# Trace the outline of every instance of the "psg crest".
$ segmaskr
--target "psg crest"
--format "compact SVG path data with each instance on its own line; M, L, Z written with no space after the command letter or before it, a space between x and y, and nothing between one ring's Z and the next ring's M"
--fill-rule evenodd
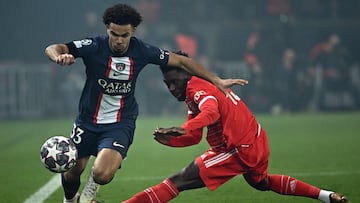
M125 69L126 65L127 64L121 63L116 63L115 66L116 70L119 71L123 71Z

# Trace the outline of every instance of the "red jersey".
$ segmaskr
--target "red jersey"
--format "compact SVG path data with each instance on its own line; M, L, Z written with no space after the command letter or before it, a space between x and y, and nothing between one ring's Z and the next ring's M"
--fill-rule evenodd
M176 146L180 147L192 145L199 143L202 137L202 129L207 126L208 129L206 139L212 149L217 151L242 146L253 144L257 136L259 136L261 129L254 116L243 101L234 93L229 89L229 96L228 97L214 85L194 76L188 82L186 93L186 102L188 109L188 120L181 126L187 131L186 135L175 137L171 137L169 144L171 146Z

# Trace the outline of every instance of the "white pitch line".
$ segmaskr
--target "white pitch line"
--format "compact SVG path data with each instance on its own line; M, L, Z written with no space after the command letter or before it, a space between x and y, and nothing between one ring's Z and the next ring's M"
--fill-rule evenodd
M41 203L53 194L61 185L61 181L60 174L56 174L58 175L53 176L48 182L37 191L24 201L23 203ZM308 173L298 172L288 173L289 175L294 176L303 176L301 177L310 176L338 176L345 175L360 174L360 171L339 171L335 172L318 172ZM156 176L158 177L152 176L147 176L149 177L143 176L139 176L135 177L123 177L116 180L117 181L138 181L157 180L157 179L161 180L165 178L165 176Z
M58 175L53 176L50 180L37 191L24 201L24 203L41 203L54 193L61 185L61 181L60 174L56 174Z

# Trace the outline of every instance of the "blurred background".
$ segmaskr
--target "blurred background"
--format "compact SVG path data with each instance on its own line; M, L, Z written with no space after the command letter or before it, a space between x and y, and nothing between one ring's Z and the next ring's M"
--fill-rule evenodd
M136 32L136 36L149 43L171 51L183 50L211 71L224 78L244 78L249 80L249 85L242 87L235 87L234 91L247 103L253 112L258 113L280 114L302 112L351 111L360 110L360 0L256 0L140 0L116 1L112 0L44 1L40 0L26 1L14 0L1 3L0 12L2 47L0 51L0 119L20 119L73 117L76 115L78 102L85 78L84 67L81 60L69 67L61 67L50 62L44 53L45 47L53 43L66 43L70 41L105 33L105 27L102 23L102 14L107 7L120 2L129 4L137 8L142 15L144 20ZM169 94L162 80L161 73L156 66L148 65L143 71L138 79L136 93L141 115L166 115L183 114L184 106Z

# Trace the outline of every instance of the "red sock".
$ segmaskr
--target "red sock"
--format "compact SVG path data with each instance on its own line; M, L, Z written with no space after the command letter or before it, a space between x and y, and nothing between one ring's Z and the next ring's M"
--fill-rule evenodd
M131 198L121 203L165 203L174 198L179 194L178 190L172 182L168 178L159 184L146 189L136 194Z
M320 191L320 189L316 187L289 176L283 175L276 175L272 174L268 176L268 181L270 189L271 190L280 194L287 195L300 196L314 198L312 199L317 199L319 195Z

